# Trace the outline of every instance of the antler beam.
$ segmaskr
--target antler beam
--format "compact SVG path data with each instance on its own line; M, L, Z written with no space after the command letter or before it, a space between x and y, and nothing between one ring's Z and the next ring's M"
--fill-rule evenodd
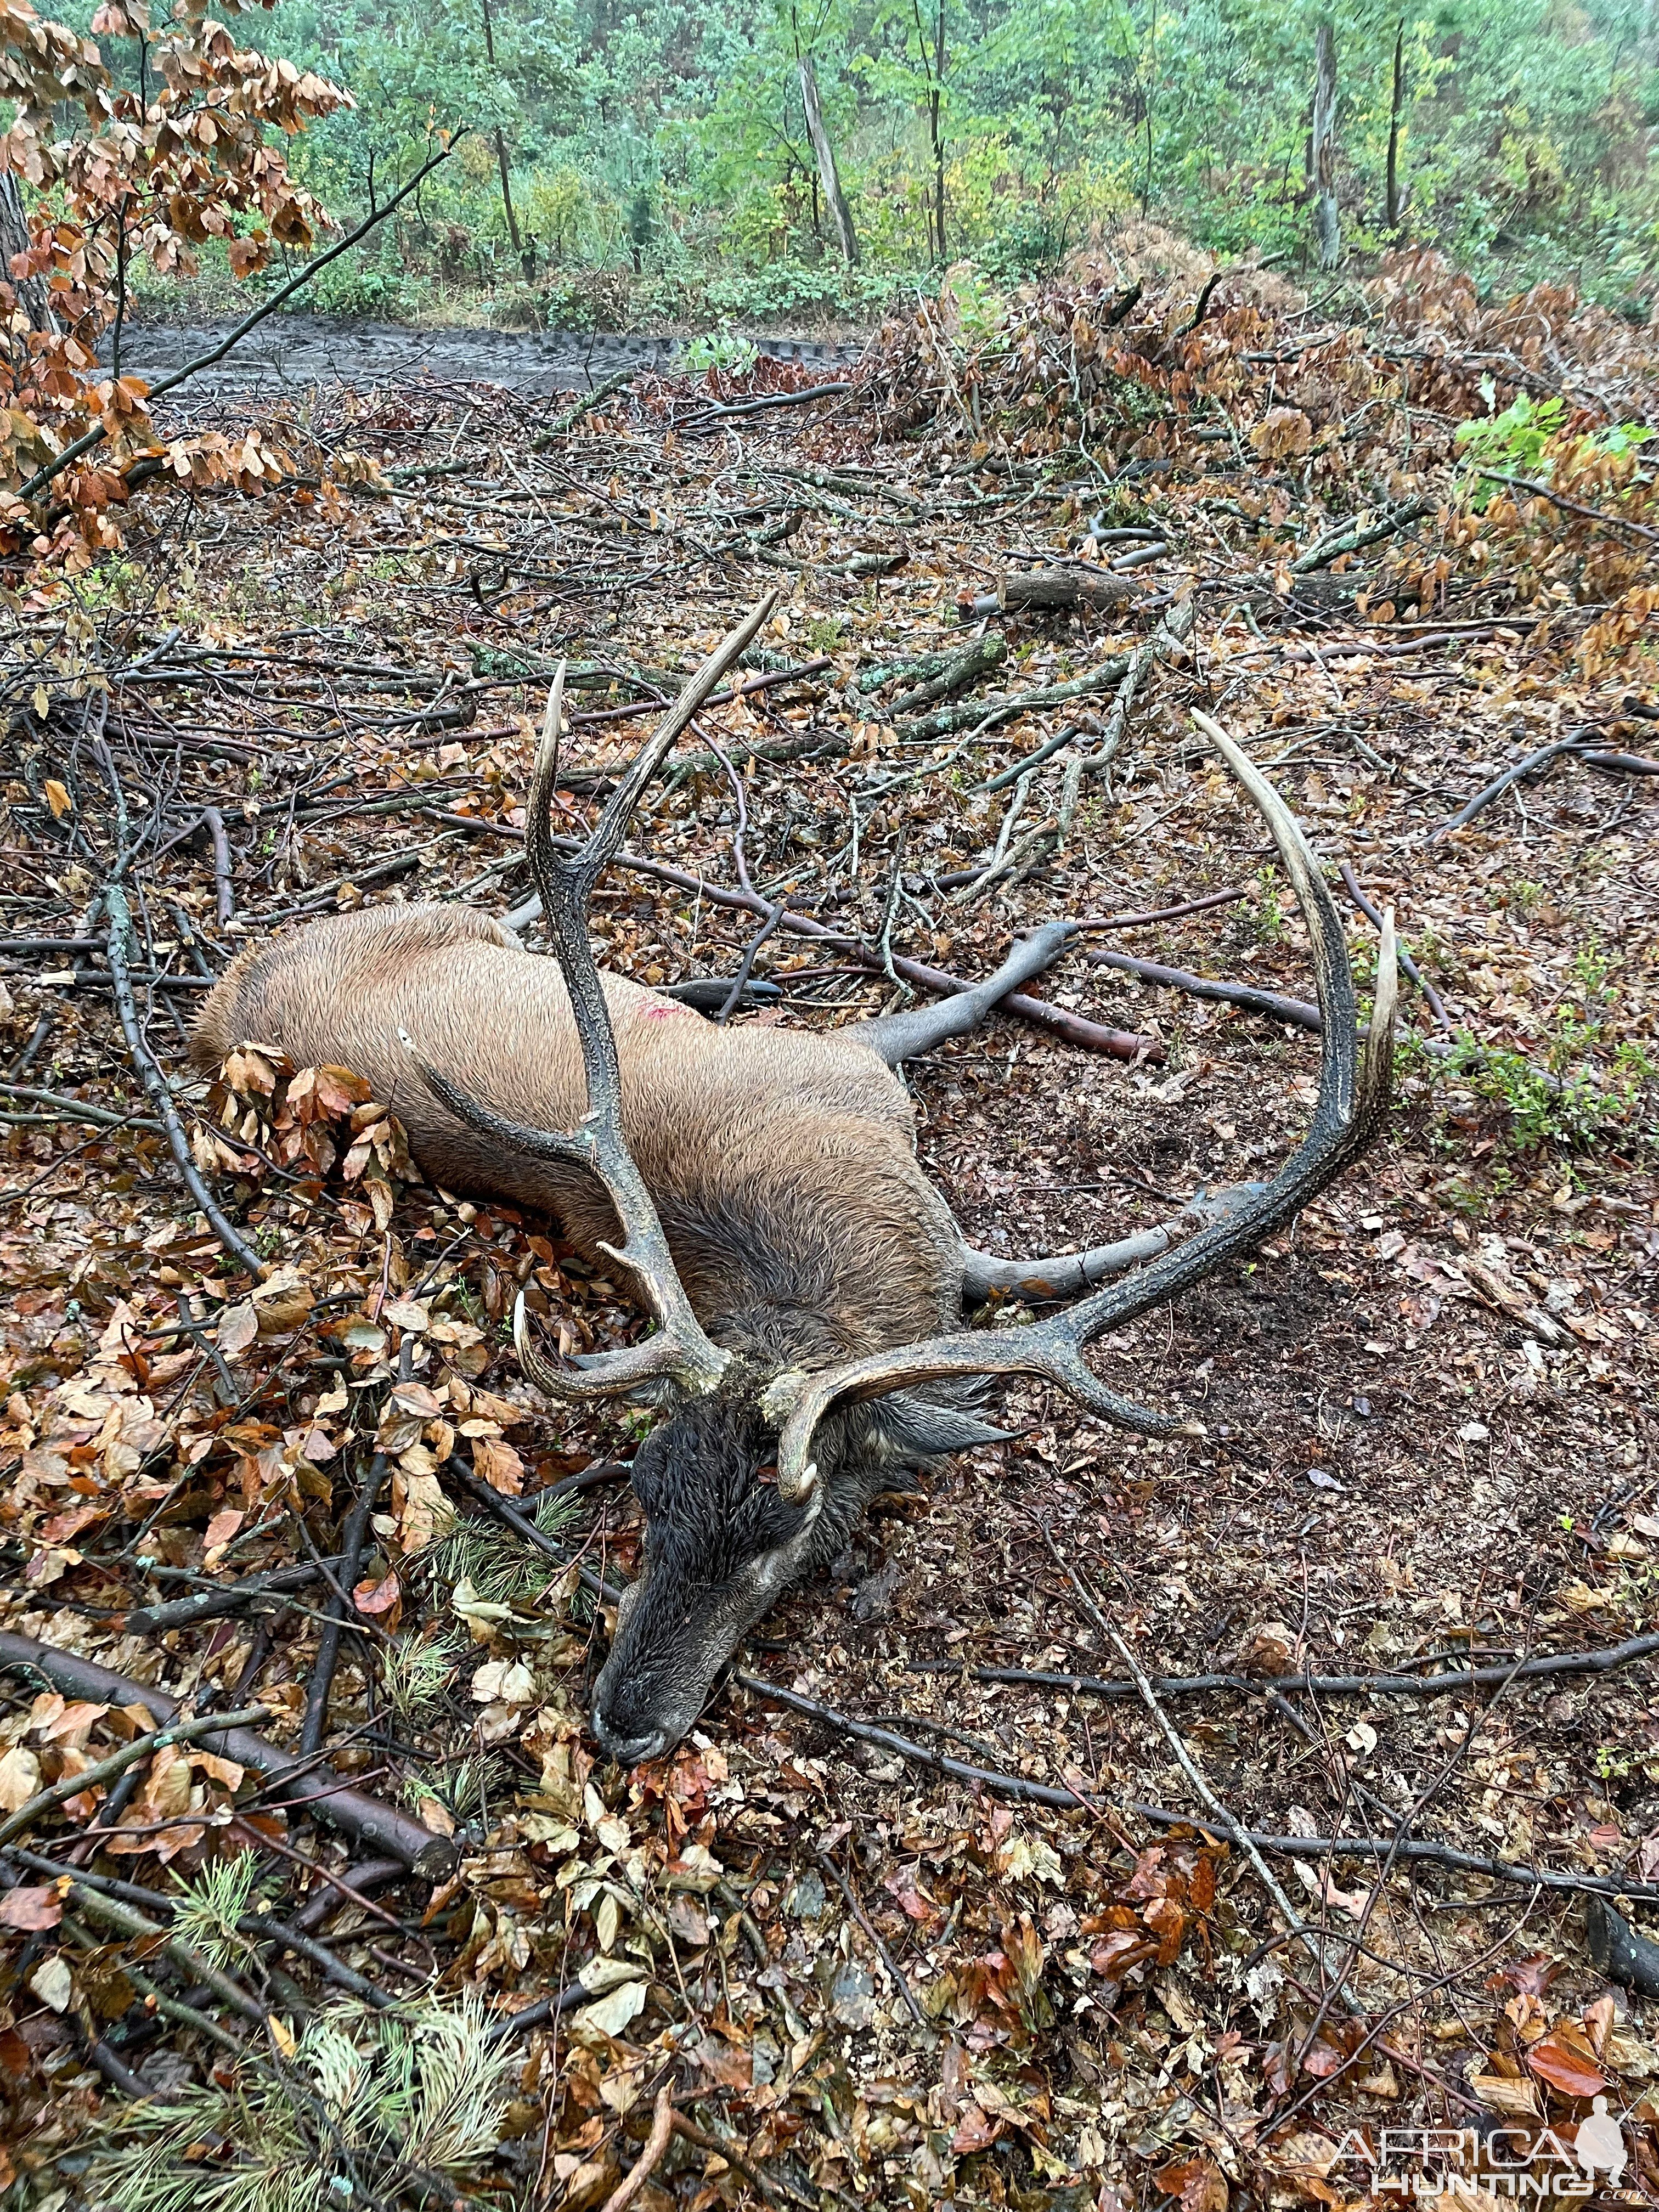
M775 605L776 592L768 595L702 663L629 766L581 848L565 859L551 841L550 816L556 776L565 669L561 662L550 692L526 806L526 852L570 1001L586 1073L586 1107L579 1127L570 1134L533 1128L500 1116L423 1061L406 1035L401 1038L422 1078L450 1112L504 1146L586 1169L602 1183L622 1224L622 1243L600 1247L628 1269L658 1327L636 1346L586 1360L580 1369L556 1365L539 1354L531 1340L522 1294L514 1309L514 1341L521 1365L532 1381L550 1396L579 1401L613 1395L653 1379L671 1379L690 1392L705 1394L718 1386L731 1358L704 1333L681 1283L656 1208L629 1148L623 1130L621 1079L615 1036L588 935L587 915L592 890L622 843L639 800L700 705L757 635Z
M1358 1034L1356 995L1341 921L1316 860L1291 813L1269 781L1212 717L1196 711L1193 716L1266 820L1309 927L1322 1024L1319 1096L1310 1132L1285 1166L1244 1204L1150 1264L1055 1316L1022 1327L957 1334L877 1354L817 1373L789 1372L777 1378L763 1405L782 1425L778 1458L780 1492L803 1495L814 1480L810 1454L817 1425L834 1406L877 1397L923 1381L1027 1372L1054 1382L1114 1424L1140 1433L1170 1433L1181 1425L1120 1399L1093 1376L1080 1357L1082 1346L1187 1289L1289 1220L1368 1145L1381 1123L1389 1097L1397 981L1393 915L1383 917L1371 1023L1362 1047Z

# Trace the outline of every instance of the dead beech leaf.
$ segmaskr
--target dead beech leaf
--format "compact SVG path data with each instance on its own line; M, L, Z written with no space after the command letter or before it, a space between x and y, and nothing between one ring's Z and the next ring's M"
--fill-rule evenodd
M1294 1671L1297 1645L1297 1637L1286 1623L1277 1620L1266 1622L1258 1626L1241 1656L1244 1671L1256 1674L1278 1675Z
M28 1802L40 1788L40 1765L33 1753L15 1745L0 1759L0 1812L15 1813Z
M1279 459L1307 453L1312 443L1312 423L1301 410L1285 406L1273 407L1249 433L1249 441L1257 453L1266 459Z
M313 1292L299 1271L292 1267L276 1269L253 1291L252 1303L258 1334L266 1336L297 1328L309 1314L314 1303Z
M1000 2122L989 2119L976 2103L969 2102L964 2107L952 2138L951 2149L959 2155L967 2155L989 2148L995 2142L1002 2130Z
M258 1319L252 1301L245 1301L226 1310L221 1316L216 1334L219 1348L229 1360L239 1358L252 1346L260 1333Z
M60 819L73 808L73 800L65 786L57 779L46 779L42 787L54 819ZM38 714L45 714L40 702L45 693L40 687L37 687L35 702Z
M1490 1979L1487 1987L1495 1991L1507 1984L1519 1994L1541 1998L1564 1970L1564 1962L1544 1952L1504 1964Z
M0 1924L10 1929L30 1932L46 1931L60 1924L63 1905L55 1884L21 1887L0 1895Z
M1540 2118L1540 2104L1535 2084L1529 2081L1514 2080L1495 2075L1477 2075L1470 2077L1469 2087L1483 2104L1503 2117L1531 2119Z
M1607 2089L1609 2079L1598 2066L1587 2039L1572 2023L1565 2022L1534 2045L1526 2051L1526 2063L1530 2070L1562 2094L1572 2098L1589 2099Z
M210 1516L205 1533L205 1553L210 1554L222 1551L241 1527L246 1516L240 1510L224 1509Z
M1273 2160L1274 2168L1285 2182L1303 2194L1328 2203L1336 2203L1340 2192L1332 2187L1327 2179L1340 2156L1339 2145L1316 2130L1301 2130L1292 2135L1276 2148Z
M352 1592L353 1602L358 1612L368 1617L381 1619L384 1626L392 1630L398 1626L401 1614L401 1585L395 1571L390 1571L379 1582L366 1578L356 1585Z
M501 1494L515 1497L522 1493L525 1471L523 1462L516 1450L503 1441L483 1437L474 1440L473 1461L475 1472Z
M1226 2179L1212 2159L1195 2157L1162 2169L1153 2177L1158 2186L1166 2193L1178 2198L1183 2212L1227 2212L1229 2190Z

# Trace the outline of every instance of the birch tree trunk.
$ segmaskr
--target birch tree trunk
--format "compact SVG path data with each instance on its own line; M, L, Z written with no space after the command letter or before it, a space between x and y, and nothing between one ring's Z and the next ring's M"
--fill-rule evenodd
M1329 20L1319 22L1316 36L1316 68L1312 125L1312 156L1319 264L1322 270L1335 270L1341 258L1340 221L1334 186L1334 141L1337 101L1337 76L1334 29Z
M823 118L819 93L810 55L801 55L798 65L807 128L815 155L824 196L847 264L859 265L860 254L851 214L840 183L833 147Z

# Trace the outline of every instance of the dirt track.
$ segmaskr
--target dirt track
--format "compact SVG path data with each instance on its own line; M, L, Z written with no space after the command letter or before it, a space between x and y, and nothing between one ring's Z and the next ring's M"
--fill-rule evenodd
M233 392L265 397L318 386L344 385L361 391L407 385L425 378L451 385L480 381L533 395L581 390L623 368L670 369L683 343L672 337L568 331L527 332L347 322L307 315L275 317L252 332L227 359L191 382L192 396ZM138 325L127 333L122 366L154 381L212 349L232 325ZM855 361L860 345L759 337L753 341L762 354L822 368Z

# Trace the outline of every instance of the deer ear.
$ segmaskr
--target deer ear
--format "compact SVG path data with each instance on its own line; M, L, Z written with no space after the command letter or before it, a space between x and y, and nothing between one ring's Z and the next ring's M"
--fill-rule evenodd
M926 1458L953 1453L981 1444L1010 1441L1012 1433L987 1423L970 1412L912 1394L896 1393L874 1403L870 1409L872 1425L884 1441L908 1455Z

